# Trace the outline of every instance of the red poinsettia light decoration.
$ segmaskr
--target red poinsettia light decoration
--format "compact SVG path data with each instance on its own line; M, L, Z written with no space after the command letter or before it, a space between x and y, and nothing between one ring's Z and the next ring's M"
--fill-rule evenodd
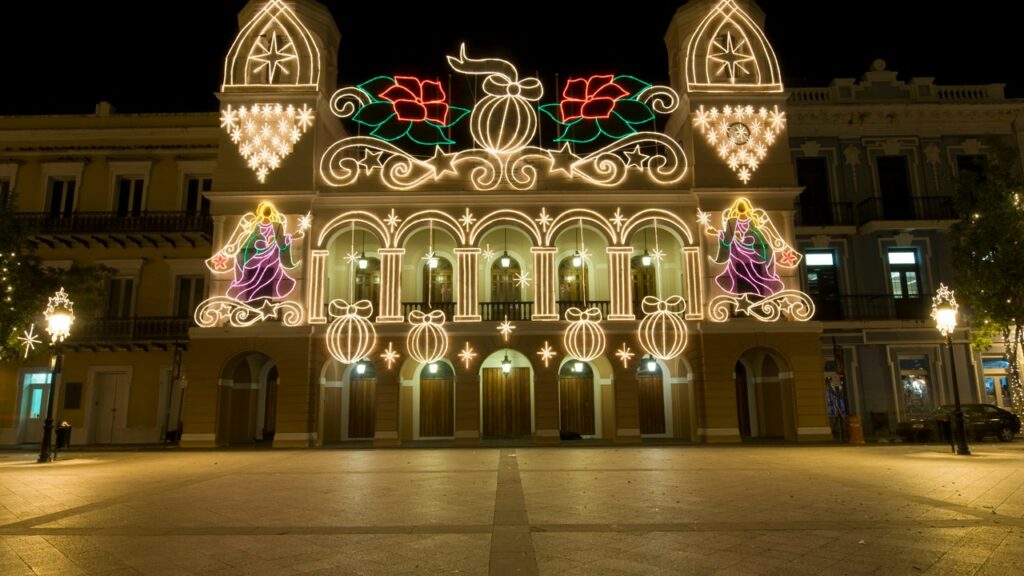
M588 78L571 78L564 88L560 105L561 122L569 122L576 119L604 119L609 117L616 106L616 101L629 95L625 89L613 81L613 75L595 75Z
M448 122L449 107L446 101L446 96L440 82L432 80L420 80L414 77L394 76L395 83L380 93L379 97L392 103L397 119L404 122L418 122L429 121L440 126L446 126Z

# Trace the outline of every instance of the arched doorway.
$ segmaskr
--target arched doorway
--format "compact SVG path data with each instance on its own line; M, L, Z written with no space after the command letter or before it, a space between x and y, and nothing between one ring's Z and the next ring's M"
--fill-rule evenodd
M796 439L795 406L792 377L784 358L774 351L763 349L745 351L735 365L735 378L738 428L742 439Z
M570 360L563 364L559 372L559 427L561 439L576 439L586 436L596 436L596 412L594 371L588 363L574 360Z
M643 357L639 363L636 373L638 388L639 418L641 435L664 435L668 433L666 404L666 397L669 390L665 385L665 374L659 362L650 357Z
M353 365L348 372L347 417L346 439L373 439L375 432L376 383L377 383L375 366L372 362L364 360Z
M356 269L354 277L354 301L367 300L374 304L374 316L376 316L376 311L379 306L379 299L381 280L381 264L379 258L368 257L363 254L357 261Z
M528 358L515 350L505 349L494 353L481 364L481 415L484 437L519 437L530 436L534 430L533 409L533 370Z
M236 445L269 443L273 441L276 427L276 419L278 371L276 363L267 355L257 352L239 354L226 364L221 376L218 397L217 443L223 445Z
M455 376L452 366L444 361L420 366L416 402L417 438L450 438L454 436L454 410L455 406L454 385Z

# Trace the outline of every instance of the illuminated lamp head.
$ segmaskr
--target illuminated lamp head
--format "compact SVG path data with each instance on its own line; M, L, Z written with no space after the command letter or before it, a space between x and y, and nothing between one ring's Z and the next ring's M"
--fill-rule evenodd
M582 362L576 361L575 361L572 368L573 372L578 373L582 373L584 369L584 365Z
M431 374L437 374L439 369L439 367L437 363L432 363L428 365L428 372Z
M502 361L501 366L502 373L506 375L510 374L512 366L512 364L506 352Z
M651 266L652 261L652 257L646 249L641 257L641 262L642 266L647 267Z
M573 267L581 267L583 259L581 253L578 251L576 251L572 259L572 263Z
M647 371L651 373L655 373L658 369L657 363L653 357L647 355L645 362L645 366Z

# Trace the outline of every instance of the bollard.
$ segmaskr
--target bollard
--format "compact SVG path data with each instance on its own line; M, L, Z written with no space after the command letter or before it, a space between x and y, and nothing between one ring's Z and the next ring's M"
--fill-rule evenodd
M848 443L853 444L863 444L865 443L860 416L848 416L847 420L848 426Z

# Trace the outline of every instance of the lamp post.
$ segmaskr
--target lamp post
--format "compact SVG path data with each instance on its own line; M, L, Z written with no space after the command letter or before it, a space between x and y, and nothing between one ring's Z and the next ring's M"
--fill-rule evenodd
M71 326L74 322L73 303L62 287L55 295L49 298L47 307L44 313L47 325L46 330L49 335L53 352L51 359L51 368L50 389L48 395L46 416L42 441L38 463L50 462L51 457L50 453L53 428L53 406L56 393L57 378L61 371L63 362L62 347L63 342L69 335Z
M954 427L952 431L956 439L956 453L960 455L971 455L970 450L967 444L963 413L961 408L956 369L952 345L952 337L957 325L958 304L955 299L954 294L947 286L941 283L933 300L931 317L935 320L937 328L945 339L949 353L954 401L954 408L953 419Z

